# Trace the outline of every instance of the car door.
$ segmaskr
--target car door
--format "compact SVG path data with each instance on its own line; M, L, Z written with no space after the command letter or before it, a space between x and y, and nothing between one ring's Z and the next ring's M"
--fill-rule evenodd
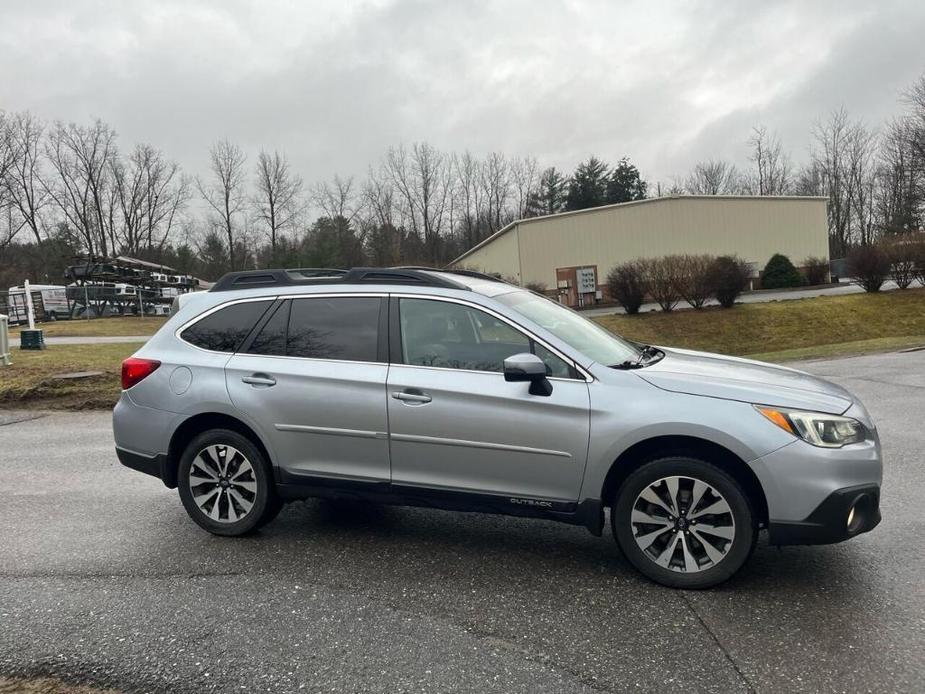
M272 442L283 482L316 481L318 477L365 482L388 482L389 464L385 387L388 368L385 333L387 304L381 295L353 294L345 295L317 295L281 300L251 339L226 364L226 382L232 402L256 421Z
M576 502L584 473L589 437L589 393L587 384L578 374L575 367L499 315L482 308L453 299L392 295L390 329L391 364L388 379L388 405L393 485L505 496L509 502L527 505ZM529 383L505 381L502 371L503 358L513 354L533 351L546 361L554 391L548 397L528 394Z

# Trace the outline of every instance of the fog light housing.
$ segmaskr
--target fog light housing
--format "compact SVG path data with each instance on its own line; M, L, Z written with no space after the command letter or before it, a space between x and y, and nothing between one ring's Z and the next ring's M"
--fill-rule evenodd
M871 497L867 494L862 494L856 498L849 508L846 521L846 529L849 534L855 534L861 531L866 524L873 507L873 503Z

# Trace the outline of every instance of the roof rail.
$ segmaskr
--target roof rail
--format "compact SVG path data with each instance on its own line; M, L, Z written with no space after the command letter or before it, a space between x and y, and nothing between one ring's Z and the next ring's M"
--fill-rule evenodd
M446 273L456 275L509 284L510 283L498 276L484 273L472 270L449 268L436 268L424 266L398 266L391 268L397 270L416 270L428 272Z
M443 277L431 268L405 268L354 267L348 270L323 268L275 269L241 271L228 273L221 277L209 291L215 292L268 287L318 285L325 284L348 284L367 283L417 285L455 289L469 289L466 285L449 277Z
M464 276L485 280L508 284L510 283L500 277L472 270L458 269L449 269L444 271L454 274Z

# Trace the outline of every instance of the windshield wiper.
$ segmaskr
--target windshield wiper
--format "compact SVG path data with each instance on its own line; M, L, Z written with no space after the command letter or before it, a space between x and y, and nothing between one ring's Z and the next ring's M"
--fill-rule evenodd
M634 360L626 360L619 364L611 365L611 368L627 370L642 368L661 360L665 355L664 351L650 345L646 345L641 348L639 355Z

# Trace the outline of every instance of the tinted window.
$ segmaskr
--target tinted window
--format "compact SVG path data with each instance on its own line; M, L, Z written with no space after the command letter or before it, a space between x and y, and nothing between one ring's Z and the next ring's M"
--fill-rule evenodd
M200 348L223 352L235 352L273 301L267 300L234 304L221 309L203 318L182 332L181 337L186 341Z
M546 364L548 375L569 377L569 368L563 361L508 324L485 312L458 304L431 300L400 299L400 308L403 360L406 364L472 370L502 372L504 359L514 354L529 352L537 353Z
M350 297L297 299L292 301L287 340L286 356L361 361L377 361L378 345L378 327L380 304L380 298Z
M253 340L246 351L251 354L266 355L286 355L287 332L290 310L290 302L286 301L280 305Z

